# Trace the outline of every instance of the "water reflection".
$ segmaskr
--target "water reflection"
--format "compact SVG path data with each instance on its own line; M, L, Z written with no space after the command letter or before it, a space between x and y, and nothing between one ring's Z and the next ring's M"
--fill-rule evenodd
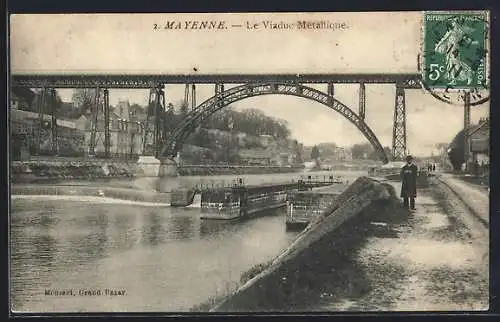
M161 243L165 242L166 233L159 218L158 214L153 211L149 211L145 216L143 220L142 237L142 243L148 246L156 246Z
M62 287L85 288L97 285L101 287L126 287L129 296L113 300L112 305L115 311L185 311L238 281L240 275L254 265L275 256L290 243L294 235L285 232L283 216L274 214L241 222L205 221L199 219L199 209L156 208L124 205L88 204L54 200L49 210L41 209L37 212L16 212L16 209L26 209L27 203L38 201L14 200L12 218L15 223L12 228L12 297L14 309L24 311L90 311L109 311L111 303L104 300L81 298L65 300L43 296L43 289L50 287ZM26 218L36 219L27 222Z
M199 219L199 209L156 208L125 204L106 204L78 202L59 200L32 200L23 198L12 200L11 231L11 268L13 309L20 311L184 311L231 286L239 280L241 274L255 265L271 259L293 241L298 232L286 232L284 221L284 211L270 212L266 216L238 222L231 222ZM74 288L103 287L126 287L128 296L113 299L76 297L63 299L44 296L42 291L48 287L70 287ZM266 176L254 177L253 181L264 180Z
M133 214L126 212L119 218L115 219L112 225L112 247L117 250L124 251L129 249L133 247L137 240L137 229L135 226L138 217Z
M97 211L97 214L87 217L89 225L89 233L82 241L80 249L81 254L87 259L98 259L103 258L107 255L108 245L108 229L109 225L108 218L104 209L93 209Z
M198 234L197 230L192 228L194 228L194 221L199 221L199 210L197 211L181 209L177 209L175 215L170 218L167 223L167 227L169 234L169 240L184 240L191 239L197 236Z
M228 230L231 227L228 225L232 225L236 224L234 221L232 222L217 220L203 220L199 222L199 226L200 236L204 238L205 237L209 238L211 237L215 237L223 232Z

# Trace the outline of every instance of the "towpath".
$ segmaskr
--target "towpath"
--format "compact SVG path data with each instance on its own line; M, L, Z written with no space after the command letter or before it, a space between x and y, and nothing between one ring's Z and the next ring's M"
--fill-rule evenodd
M354 250L342 267L334 268L342 271L343 276L348 282L336 287L323 287L332 290L320 292L317 304L301 309L316 311L359 311L484 310L488 309L489 269L489 246L488 225L484 223L488 216L488 194L464 182L449 176L445 176L440 179L433 179L433 183L427 188L418 189L417 210L405 215L405 218L391 218L382 216L371 221L366 232L366 243ZM392 182L399 194L400 184ZM337 283L333 279L325 283Z
M464 181L456 177L451 174L443 174L438 178L449 187L470 209L475 215L479 217L479 220L483 221L485 224L489 224L489 193L487 189L478 186Z

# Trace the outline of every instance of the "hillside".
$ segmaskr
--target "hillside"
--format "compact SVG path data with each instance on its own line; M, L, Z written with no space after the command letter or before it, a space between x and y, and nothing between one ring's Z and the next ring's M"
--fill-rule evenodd
M184 164L221 163L226 163L248 165L261 165L290 166L302 163L302 155L301 146L297 141L283 138L279 138L269 135L252 135L242 132L232 132L215 129L206 129L202 128L188 138L187 142L184 145L181 154L181 159Z

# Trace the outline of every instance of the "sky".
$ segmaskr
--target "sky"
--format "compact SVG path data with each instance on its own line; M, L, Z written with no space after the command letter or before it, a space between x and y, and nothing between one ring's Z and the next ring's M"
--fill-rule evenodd
M97 73L106 74L149 73L170 74L281 73L416 73L423 40L421 12L379 13L364 13L222 14L195 14L31 15L16 15L11 18L11 73L26 74L34 73L61 74ZM328 141L344 146L367 141L356 128L339 114L318 103L301 98L279 95L268 95L242 100L231 105L236 109L259 108L268 115L288 121L292 136L307 146ZM463 125L463 107L444 103L434 98L422 89L408 89L406 93L407 127L407 144L409 152L416 155L429 155L437 143L450 142ZM395 93L395 86L390 84L366 85L366 121L378 138L383 146L391 146ZM167 21L179 22L183 25L194 20L225 21L226 25L243 25L222 30L153 30L153 24L162 25ZM263 21L291 23L303 20L344 24L345 29L303 30L268 30L263 27ZM114 106L120 99L145 106L148 96L147 90L128 90L110 89L110 103ZM356 112L358 108L358 85L335 85L335 97ZM184 85L172 85L166 84L166 100L175 104L184 98ZM197 102L200 103L214 94L214 85L197 85ZM472 123L489 114L489 103L472 108ZM59 90L60 95L68 102L71 98L72 90ZM326 91L326 83L309 86ZM251 30L244 28L248 24L260 27Z

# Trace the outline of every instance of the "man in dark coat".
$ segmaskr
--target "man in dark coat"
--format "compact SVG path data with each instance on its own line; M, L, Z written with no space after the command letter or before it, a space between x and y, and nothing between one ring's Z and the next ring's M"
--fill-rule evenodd
M418 170L417 166L413 162L413 156L407 156L406 158L407 164L404 165L401 170L401 177L402 183L401 194L401 198L403 198L405 208L408 208L408 206L413 210L415 209L416 187L416 183Z

